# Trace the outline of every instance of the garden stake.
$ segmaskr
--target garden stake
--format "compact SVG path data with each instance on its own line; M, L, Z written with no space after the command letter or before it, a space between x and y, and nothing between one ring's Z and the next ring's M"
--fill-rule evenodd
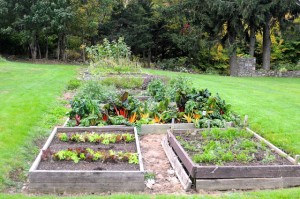
M247 127L248 125L248 115L245 115L244 123L244 127Z
M175 119L173 117L172 119L171 128L171 132L173 133L175 123L174 125L175 122Z
M296 165L300 164L299 162L300 158L300 155L296 155L295 158L295 163Z

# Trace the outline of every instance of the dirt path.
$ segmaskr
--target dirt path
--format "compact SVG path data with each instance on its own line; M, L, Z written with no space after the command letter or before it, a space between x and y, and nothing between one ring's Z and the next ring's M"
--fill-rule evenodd
M152 135L147 135L141 136L140 140L144 166L146 171L155 174L155 182L151 188L147 187L145 189L145 193L149 193L154 194L152 193L166 194L171 193L182 194L187 193L183 189L173 170L163 149L161 143L162 139L167 135L160 134L156 135L154 134Z

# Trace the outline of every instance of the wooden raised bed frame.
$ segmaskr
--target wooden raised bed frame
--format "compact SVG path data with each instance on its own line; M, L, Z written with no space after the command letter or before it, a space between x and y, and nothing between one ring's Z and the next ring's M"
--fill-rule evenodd
M168 130L167 137L169 143L185 168L188 174L191 178L197 190L225 190L238 189L242 190L253 189L268 189L300 186L300 165L292 158L285 154L286 158L294 165L272 165L250 166L202 166L195 164L170 130ZM254 136L259 139L261 137L249 129L246 130L250 133L254 133ZM184 130L174 130L174 132L181 132ZM262 141L267 141L262 138ZM274 148L273 150L278 153ZM280 155L284 155L284 154L279 153Z
M112 191L115 192L129 192L144 191L144 170L137 132L136 128L130 127L87 127L83 128L79 127L72 128L64 127L56 127L49 137L42 150L45 150L49 147L53 139L58 132L96 132L119 131L130 131L134 132L135 136L137 152L139 156L139 171L99 171L91 170L93 171L81 170L74 171L66 170L38 170L38 167L41 160L42 151L39 154L30 169L29 174L29 186L28 188L29 192L50 193L99 193Z

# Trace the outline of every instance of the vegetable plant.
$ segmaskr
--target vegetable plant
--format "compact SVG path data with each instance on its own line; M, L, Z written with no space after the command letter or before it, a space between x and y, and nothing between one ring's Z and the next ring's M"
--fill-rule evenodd
M123 142L128 143L135 141L135 137L134 134L128 133L117 134L113 133L103 133L99 134L94 132L86 132L84 133L73 133L68 135L67 133L59 133L57 136L60 141L66 142L70 141L73 142L82 143L86 142L95 143L101 143L105 145L108 145L112 143L119 143Z
M96 161L109 162L126 161L130 164L137 164L139 163L138 154L136 153L127 152L125 153L121 151L115 151L111 150L107 151L98 151L88 148L84 148L78 147L80 148L69 148L66 150L62 150L55 152L47 153L47 157L44 158L43 161L47 161L52 155L52 159L58 161L73 161L74 163L78 163L81 161L85 161L92 162Z

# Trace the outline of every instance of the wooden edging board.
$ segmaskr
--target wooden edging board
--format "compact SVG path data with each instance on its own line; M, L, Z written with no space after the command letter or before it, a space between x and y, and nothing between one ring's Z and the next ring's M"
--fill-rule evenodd
M278 153L280 155L284 157L292 163L296 165L300 165L300 163L297 162L299 161L291 157L280 149L278 148L274 145L256 133L249 128L246 128L246 130L254 135L258 140L262 141L266 144L272 149Z
M175 173L183 187L185 191L187 191L191 188L192 182L184 169L182 165L179 161L177 157L172 149L169 145L167 139L168 138L163 138L162 142L162 146L165 152L167 157L169 160L171 165L175 172Z
M143 124L141 125L141 129L139 133L142 135L149 134L165 134L168 129L171 129L172 126L177 129L196 129L193 123L176 123L174 124L169 123L165 124ZM109 127L127 127L124 125L109 125L111 126L106 126ZM65 128L69 120L69 118L68 118L63 125ZM82 128L80 127L69 127L72 128Z
M272 189L283 188L300 186L300 178L294 177L285 177L283 178L248 178L226 179L196 179L196 189L199 190L217 191L234 190L243 190L264 189Z
M36 159L29 170L29 184L28 188L29 192L50 193L99 193L111 191L118 192L129 192L143 191L145 186L144 183L144 169L142 161L142 157L136 128L132 127L111 127L108 126L104 127L79 127L75 128L63 127L55 127ZM109 130L116 131L116 130L133 132L135 135L137 152L139 156L139 163L140 167L139 171L100 171L90 170L92 171L84 170L38 170L38 167L41 160L42 150L46 150L50 145L57 132L83 132L87 131L100 132L104 132Z
M172 128L170 127L173 127L175 129L195 129L195 127L193 123L176 123L174 124L169 123L165 124L143 124L141 127L141 131L140 131L142 135L149 134L166 134L166 131Z
M172 147L189 172L189 173L193 178L210 179L217 179L250 178L266 178L287 177L300 177L300 165L271 165L249 166L201 166L194 164L194 163L185 151L172 133L168 130L168 139Z

